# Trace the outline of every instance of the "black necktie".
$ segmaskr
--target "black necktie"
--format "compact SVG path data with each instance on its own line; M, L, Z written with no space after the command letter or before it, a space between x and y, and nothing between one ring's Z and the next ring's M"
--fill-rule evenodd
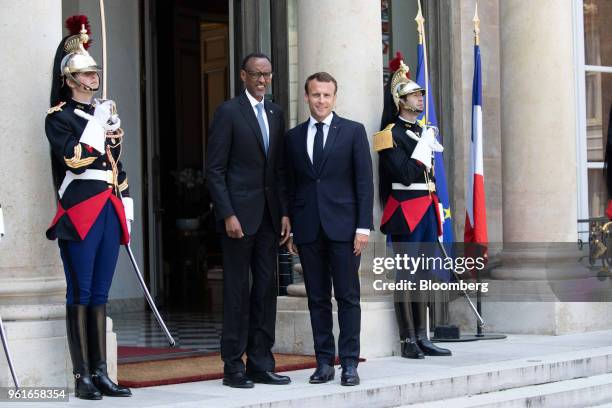
M313 153L313 165L315 172L319 172L323 156L323 127L324 123L320 122L315 124L317 129L314 140Z

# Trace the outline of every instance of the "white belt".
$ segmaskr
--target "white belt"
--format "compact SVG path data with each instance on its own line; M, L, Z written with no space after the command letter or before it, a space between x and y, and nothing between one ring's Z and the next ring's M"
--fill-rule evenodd
M392 183L392 189L395 190L418 190L431 191L435 191L435 184L431 182L429 184L427 183L413 183L407 186L401 183Z
M80 174L76 174L70 171L66 171L66 173L62 183L58 191L59 197L61 199L65 191L72 181L77 180L90 180L103 181L111 185L113 184L113 172L110 170L104 170L88 169Z

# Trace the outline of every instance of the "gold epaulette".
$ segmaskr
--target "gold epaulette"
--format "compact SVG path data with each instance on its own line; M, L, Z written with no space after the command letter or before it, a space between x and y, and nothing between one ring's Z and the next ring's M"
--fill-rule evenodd
M60 103L52 107L47 110L47 114L50 114L55 112L62 111L62 107L67 103L65 102L60 102Z
M394 147L394 144L392 134L392 128L394 127L394 123L388 125L381 131L375 133L373 137L374 145L374 149L376 152Z

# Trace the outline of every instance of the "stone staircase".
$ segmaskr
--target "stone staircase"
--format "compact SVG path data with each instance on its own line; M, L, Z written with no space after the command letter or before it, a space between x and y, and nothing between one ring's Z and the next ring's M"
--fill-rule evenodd
M599 348L469 366L458 367L419 376L390 377L362 378L362 385L353 388L333 386L308 387L287 393L276 393L275 398L259 402L231 404L227 406L256 407L408 407L442 407L447 408L470 407L584 407L612 403L612 347ZM366 372L366 363L360 367L360 372Z

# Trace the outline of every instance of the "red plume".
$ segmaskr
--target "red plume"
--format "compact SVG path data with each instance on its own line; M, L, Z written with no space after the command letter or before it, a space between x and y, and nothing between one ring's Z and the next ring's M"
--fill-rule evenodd
M400 61L401 61L405 60L403 55L400 51L396 51L396 55L393 59L389 61L389 70L391 74L392 74L399 69L400 65ZM407 78L410 79L410 74L409 71L406 75Z
M88 35L90 36L90 40L84 44L84 48L88 49L92 42L91 39L91 29L89 21L86 15L74 15L67 18L65 22L66 29L67 29L70 35L75 35L79 34L81 29L82 25L84 25Z

